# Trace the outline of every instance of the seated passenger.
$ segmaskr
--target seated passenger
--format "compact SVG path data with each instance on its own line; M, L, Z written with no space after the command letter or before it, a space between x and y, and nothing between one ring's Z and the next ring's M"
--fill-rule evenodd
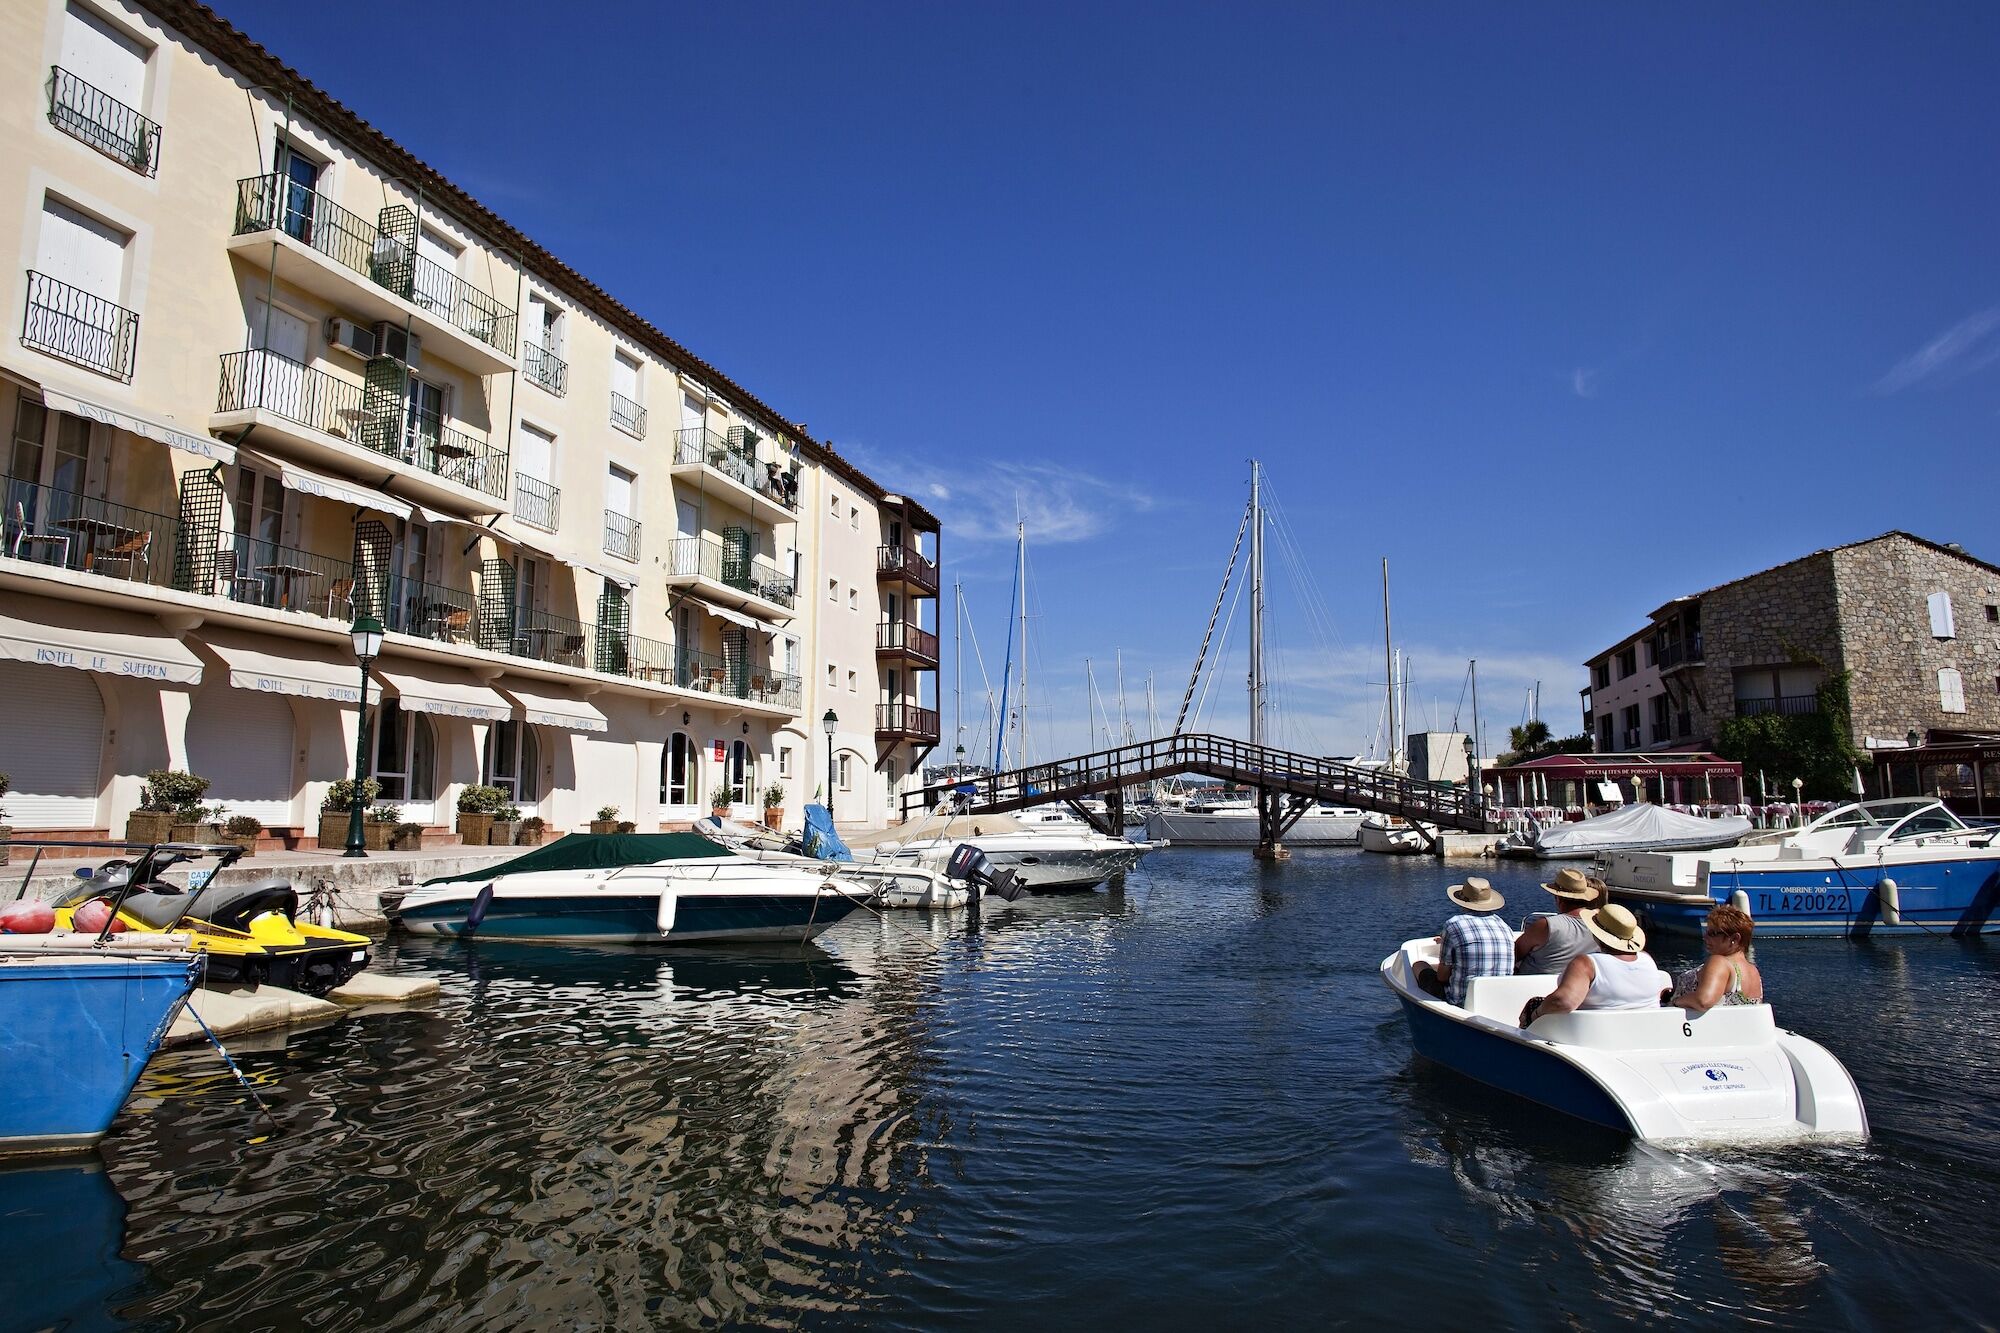
M1583 922L1602 947L1602 952L1579 955L1569 963L1555 989L1547 996L1529 1002L1522 1013L1522 1027L1543 1015L1582 1010L1657 1009L1660 1005L1659 968L1644 950L1645 936L1632 912L1620 904L1606 904L1586 914Z
M1474 977L1513 975L1513 931L1496 914L1504 905L1504 899L1484 878L1471 876L1462 884L1451 885L1446 895L1464 911L1448 919L1437 939L1440 946L1438 965L1420 962L1415 969L1417 986L1428 994L1462 1008L1469 983Z
M1712 909L1705 923L1704 940L1708 955L1701 965L1676 974L1670 1003L1699 1014L1713 1007L1763 1003L1764 995L1760 972L1749 956L1755 922L1746 911L1724 903Z
M1514 946L1516 975L1561 975L1572 959L1581 954L1598 952L1599 945L1584 923L1583 916L1605 900L1600 895L1600 883L1589 880L1582 871L1566 867L1557 874L1553 882L1540 886L1557 899L1558 913L1537 915L1526 920Z

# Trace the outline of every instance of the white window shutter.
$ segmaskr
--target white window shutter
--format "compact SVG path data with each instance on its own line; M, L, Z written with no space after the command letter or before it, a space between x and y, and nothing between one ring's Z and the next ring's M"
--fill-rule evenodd
M1938 671L1937 676L1941 711L1949 713L1962 713L1966 711L1961 673L1954 668L1943 668Z
M1951 600L1948 592L1938 591L1929 595L1928 602L1932 636L1938 639L1950 639L1955 637L1955 625Z

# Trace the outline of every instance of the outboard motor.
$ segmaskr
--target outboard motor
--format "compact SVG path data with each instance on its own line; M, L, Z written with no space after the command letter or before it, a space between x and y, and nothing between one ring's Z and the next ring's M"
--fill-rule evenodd
M1013 870L995 870L988 856L972 843L962 843L955 848L946 865L945 874L948 879L964 883L982 893L989 893L1011 902L1025 895L1025 890L1018 885L1018 874Z

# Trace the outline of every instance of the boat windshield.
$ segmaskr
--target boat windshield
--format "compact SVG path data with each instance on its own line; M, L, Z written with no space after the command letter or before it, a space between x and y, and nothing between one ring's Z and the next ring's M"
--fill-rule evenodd
M1886 799L1841 805L1813 822L1812 827L1822 829L1851 828L1886 828L1896 825L1921 811L1933 811L1945 821L1935 828L1951 828L1962 827L1959 821L1934 798L1909 797Z

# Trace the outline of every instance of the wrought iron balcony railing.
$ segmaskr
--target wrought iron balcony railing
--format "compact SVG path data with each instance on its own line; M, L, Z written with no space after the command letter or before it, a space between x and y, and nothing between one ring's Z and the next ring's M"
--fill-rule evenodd
M796 483L776 461L760 459L717 431L704 426L680 428L676 433L676 465L705 465L788 510L796 513L798 501Z
M1738 717L1751 717L1768 714L1776 714L1786 716L1804 716L1814 714L1821 710L1817 693L1804 695L1781 696L1774 698L1740 698L1735 701Z
M357 592L355 610L372 612L393 632L443 643L472 644L477 640L478 609L470 589L454 588L399 576L393 576L379 583L382 605L373 605L377 593L364 583Z
M647 433L647 412L645 408L633 400L614 392L610 396L610 420L613 425L636 438L643 439Z
M549 532L558 530L560 509L560 488L544 480L517 471L514 478L515 492L512 513L517 520Z
M567 391L567 364L552 351L530 341L523 347L522 374L531 382L555 396L564 396Z
M70 286L44 274L29 269L21 340L24 345L128 383L135 370L138 314L108 300Z
M0 478L0 554L67 570L165 587L175 586L176 554L180 548L182 526L177 518L11 477Z
M677 537L670 543L668 577L699 577L706 578L789 609L795 605L796 585L793 576L779 570L775 565L740 548L698 537Z
M603 550L608 554L635 561L639 558L641 523L637 520L607 508L604 512Z
M412 412L402 405L371 409L363 386L268 350L254 349L222 355L217 411L230 412L261 409L292 422L353 443L413 467L504 500L508 492L508 451L430 414Z
M53 66L48 81L48 118L53 125L99 152L147 177L157 175L161 127L133 108L60 66Z
M409 245L306 187L274 173L239 180L234 235L280 230L370 282L426 310L472 338L511 356L516 338L516 313L487 293L423 255L412 254Z

